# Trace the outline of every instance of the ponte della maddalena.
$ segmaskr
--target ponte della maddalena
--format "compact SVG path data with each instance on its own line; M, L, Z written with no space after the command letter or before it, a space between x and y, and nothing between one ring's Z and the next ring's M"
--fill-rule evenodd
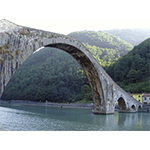
M68 53L76 59L83 69L87 77L90 84L93 98L93 114L113 114L114 112L116 103L118 102L120 112L137 112L142 110L142 104L133 98L115 83L100 65L94 58L87 48L79 41L71 37L46 31L34 29L17 25L7 20L0 20L0 96L1 96L7 84L17 69L21 66L24 61L38 49L42 47L52 47L57 48L64 51Z

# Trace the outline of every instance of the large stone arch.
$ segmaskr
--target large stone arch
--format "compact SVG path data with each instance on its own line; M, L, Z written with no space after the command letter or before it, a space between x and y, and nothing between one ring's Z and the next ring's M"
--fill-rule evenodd
M7 84L15 72L29 56L33 53L38 49L42 47L54 47L65 51L74 57L79 63L85 72L91 86L93 97L93 112L100 114L107 114L114 113L114 109L116 100L121 94L128 104L132 103L136 106L141 105L135 99L131 98L129 94L127 93L116 84L94 58L86 47L79 41L71 37L46 31L34 29L17 25L6 20L0 20L0 97L3 92ZM120 103L124 103L121 101L120 99Z
M1 61L1 65L0 72L1 70L0 84L0 88L1 96L3 92L5 88L5 87L15 72L22 64L26 59L38 49L42 47L54 47L62 50L68 53L76 59L83 69L89 81L91 87L93 98L93 112L96 113L102 113L106 114L108 112L105 108L106 104L105 102L105 98L103 90L102 82L100 76L100 72L102 76L102 74L100 71L100 67L101 67L91 54L81 42L73 38L58 34L29 28L24 27L20 27L15 30L7 32L6 31L0 34L0 46L4 49L10 52L4 57L5 54L2 54L4 58L2 62Z
M99 75L96 69L96 63L98 66L97 62L95 62L95 59L92 60L91 54L87 51L85 47L83 48L85 49L78 48L72 45L71 45L64 43L56 43L58 42L50 44L44 46L47 47L52 47L57 48L64 51L68 53L75 59L76 59L79 64L80 64L84 71L88 79L89 83L90 84L93 98L94 110L99 109L101 105L102 107L105 106L105 103L103 90L101 80L99 77ZM94 60L95 63L93 63Z

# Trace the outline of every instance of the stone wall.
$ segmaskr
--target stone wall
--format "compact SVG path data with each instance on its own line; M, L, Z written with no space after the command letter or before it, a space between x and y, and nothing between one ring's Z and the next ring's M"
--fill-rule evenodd
M26 100L12 100L10 101L0 100L0 104L3 105L11 104L14 105L28 105L39 106L50 107L63 108L67 108L82 109L91 109L92 111L93 107L93 104L77 103L66 104L64 103L52 103L48 102L44 103L42 102L38 102Z

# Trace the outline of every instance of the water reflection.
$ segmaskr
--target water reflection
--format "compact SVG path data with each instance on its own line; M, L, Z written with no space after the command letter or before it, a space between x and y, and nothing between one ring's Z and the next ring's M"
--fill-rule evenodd
M122 129L123 130L127 130L144 131L142 130L146 131L150 131L150 113L118 113L116 111L114 115L115 121L120 129L121 127Z
M90 111L92 110L74 109L68 109L54 108L44 107L32 106L12 105L8 105L10 106L0 107L0 128L3 129L10 130L39 131L73 131L139 131L143 130L150 131L150 113L121 113L115 112L115 114L109 115L95 115Z

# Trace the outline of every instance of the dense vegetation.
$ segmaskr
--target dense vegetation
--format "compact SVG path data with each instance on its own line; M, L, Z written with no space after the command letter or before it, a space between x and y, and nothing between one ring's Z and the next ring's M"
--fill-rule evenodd
M90 87L88 81L79 64L68 54L64 52L57 49L48 48L44 48L44 49L30 56L18 70L12 78L5 90L2 96L2 99L9 100L13 99L26 100L44 101L47 100L53 102L75 102L81 100L92 100L91 92Z
M126 41L130 43L135 46L139 44L145 40L150 37L150 29L113 29L111 30L105 30L105 32L109 33L121 38L121 39Z
M135 93L150 93L150 70L150 38L146 40L139 45L134 47L134 49L127 54L121 58L116 62L110 66L105 68L107 69L106 70L111 77L123 88L128 92Z
M87 31L82 31L80 32L74 32L69 34L69 36L71 36L77 39L85 44L85 45L90 51L99 63L104 67L104 66L108 66L130 51L131 49L132 51L133 46L129 43L122 40L120 38L105 32L101 32Z

